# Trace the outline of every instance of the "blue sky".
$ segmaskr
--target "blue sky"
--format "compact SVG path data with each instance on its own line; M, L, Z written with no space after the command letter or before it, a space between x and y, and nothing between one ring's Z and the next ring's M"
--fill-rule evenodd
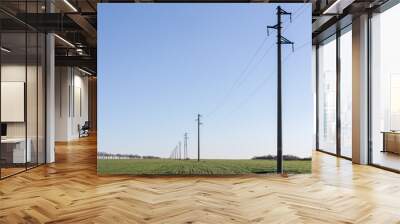
M100 4L98 8L98 115L99 131L98 151L168 157L173 149L183 138L184 131L189 133L189 156L194 159L197 152L197 130L195 121L197 113L203 114L203 124L201 128L201 149L203 158L241 158L246 159L256 155L276 154L276 34L273 29L267 37L266 26L276 24L276 4ZM313 119L312 77L311 66L311 4L279 4L287 11L294 13L291 25L288 17L283 18L284 36L295 42L295 52L288 46L283 46L283 106L284 154L292 154L304 157L311 156L314 126ZM252 62L246 71L249 61ZM253 57L258 48L258 53Z

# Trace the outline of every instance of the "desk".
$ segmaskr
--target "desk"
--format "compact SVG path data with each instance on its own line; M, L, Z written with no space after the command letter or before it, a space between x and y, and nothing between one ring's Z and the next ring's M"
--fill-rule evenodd
M396 131L385 131L387 132L382 132L383 134L383 152L390 152L398 154L400 154L400 132Z
M5 139L1 139L2 151L2 159L3 159L8 163L19 164L29 162L31 162L31 139L28 138L27 141L28 143L25 152L25 138L7 138Z

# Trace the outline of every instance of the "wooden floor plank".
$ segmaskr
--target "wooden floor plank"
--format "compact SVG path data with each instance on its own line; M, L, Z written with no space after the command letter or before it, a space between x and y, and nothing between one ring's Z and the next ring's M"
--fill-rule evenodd
M264 176L212 178L202 177L165 177L152 178L121 176L100 177L96 172L96 138L92 136L78 141L56 144L56 163L42 166L0 181L0 223L400 223L400 175L368 166L354 165L348 161L317 152L313 152L313 174L295 175L287 178L273 175Z

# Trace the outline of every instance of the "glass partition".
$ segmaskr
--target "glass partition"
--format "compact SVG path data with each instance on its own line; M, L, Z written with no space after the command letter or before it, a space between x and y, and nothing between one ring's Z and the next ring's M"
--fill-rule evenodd
M31 152L26 146L26 100L26 81L27 69L26 62L27 58L26 45L26 32L16 32L14 33L1 33L1 40L2 53L1 60L1 105L0 109L1 113L1 142L0 146L1 152L2 168L1 172L2 178L26 170L26 162L31 162Z
M45 67L44 69L46 55L45 50L45 35L31 26L0 12L0 43L1 51L0 64L1 70L0 77L1 103L0 107L1 133L0 156L0 178L4 178L36 166L45 163ZM26 12L31 13L39 13L43 12L44 1L25 2L19 1L17 5L15 1L0 2L0 7L6 7L14 10L21 15Z
M46 91L45 90L46 86L45 81L46 81L45 76L46 55L45 48L46 41L44 33L38 33L38 62L37 67L38 71L37 80L37 120L37 127L38 131L37 136L37 154L38 152L37 160L38 164L44 164L46 156L45 153L45 111L45 101L46 97L45 95Z
M30 160L27 164L28 169L29 168L37 165L37 160L38 156L37 151L37 105L37 96L38 91L37 87L38 71L38 65L37 67L38 59L38 51L37 47L38 37L37 33L33 32L29 32L27 35L27 50L28 54L27 67L27 97L26 101L27 107L26 106L27 116L27 150L30 151Z

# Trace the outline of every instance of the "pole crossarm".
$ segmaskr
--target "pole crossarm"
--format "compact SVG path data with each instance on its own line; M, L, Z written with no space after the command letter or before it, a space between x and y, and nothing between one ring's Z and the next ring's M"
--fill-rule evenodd
M277 14L282 15L289 15L290 21L291 23L292 21L292 13L286 11L280 7L278 7L277 10Z
M292 47L292 51L294 51L294 42L293 42L282 36L281 37L280 44L286 44L286 45L290 44Z
M273 29L277 30L278 28L278 24L271 26L267 26L267 36L269 36L269 29Z

